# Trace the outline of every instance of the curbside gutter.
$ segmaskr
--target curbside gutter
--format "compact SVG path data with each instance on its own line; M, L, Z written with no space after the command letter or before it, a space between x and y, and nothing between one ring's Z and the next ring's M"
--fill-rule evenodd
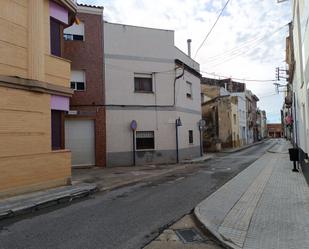
M48 190L32 193L0 200L0 221L4 219L10 218L18 216L35 212L35 211L50 207L55 206L59 204L69 203L75 200L79 199L84 198L93 194L98 190L96 184L79 184L75 186L66 186Z
M218 243L223 247L227 249L240 249L238 246L232 243L225 238L221 236L215 227L206 217L201 214L200 210L202 203L199 204L199 205L195 207L194 212L194 214L198 222L202 228L208 231L216 238Z

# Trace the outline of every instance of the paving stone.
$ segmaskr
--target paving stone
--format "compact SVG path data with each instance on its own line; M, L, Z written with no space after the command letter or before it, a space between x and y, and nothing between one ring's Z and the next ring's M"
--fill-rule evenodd
M289 160L288 149L291 145L283 140L274 147L274 148L229 182L204 201L195 209L195 213L198 219L222 242L231 248L260 249L309 249L309 189L302 172L298 173L292 172L292 164Z
M245 240L250 221L254 211L263 191L266 184L272 172L272 167L265 167L242 196L236 204L230 211L226 216L223 221L218 230L220 234L224 239L229 241L234 244L242 248L243 244ZM272 160L268 163L273 163L276 161Z

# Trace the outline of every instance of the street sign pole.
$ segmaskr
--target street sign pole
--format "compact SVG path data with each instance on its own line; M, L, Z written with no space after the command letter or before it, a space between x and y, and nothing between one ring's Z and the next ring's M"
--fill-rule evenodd
M132 120L130 126L131 130L132 130L133 146L133 166L136 166L136 143L135 132L137 128L137 122L134 120Z
M133 166L136 166L136 150L135 147L136 149L135 140L135 130L132 130L133 136Z
M179 141L178 136L178 127L181 126L182 126L182 124L180 118L179 116L179 118L175 120L176 137L176 161L178 165L179 161L179 150L178 139Z
M203 130L199 129L200 137L200 155L202 158L203 154L203 145L202 142L203 144L202 137L202 131Z

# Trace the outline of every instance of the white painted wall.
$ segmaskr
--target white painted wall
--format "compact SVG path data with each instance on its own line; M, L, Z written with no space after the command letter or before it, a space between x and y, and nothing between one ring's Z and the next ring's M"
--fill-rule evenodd
M239 133L240 139L245 141L245 143L248 143L247 138L247 118L246 99L246 93L244 92L234 92L236 93L231 93L231 96L237 96L238 98L238 108L239 126ZM243 128L245 128L244 130L243 132Z
M308 99L309 79L309 12L308 8L309 6L308 1L294 0L293 3L293 31L294 53L296 62L293 80L293 91L295 94L296 99L294 99L296 107L296 110L294 110L294 120L297 122L294 122L294 131L297 130L297 139L298 145L304 152L308 153L309 149L309 123L308 125L309 117Z
M129 56L155 58L166 59L173 60L175 52L170 48L174 45L174 31L158 29L146 28L134 26L110 23L104 22L104 31L106 35L104 37L105 54L107 55L125 55Z
M179 148L187 151L194 150L200 145L199 137L198 122L201 118L201 103L200 78L185 70L183 76L177 80L175 86L176 102L174 107L174 82L175 76L181 75L183 71L181 67L176 70L175 59L179 59L187 65L199 70L199 65L174 46L174 32L172 31L139 27L117 24L105 23L104 29L105 63L105 83L107 112L106 110L107 158L112 154L121 156L133 150L132 139L132 132L130 128L130 122L135 119L138 124L137 130L155 131L155 151L166 151L172 154L176 150L175 125L176 118L181 117L182 125L179 129ZM152 74L153 93L134 93L134 73L145 73ZM192 99L186 96L187 82L191 82L192 86ZM189 144L189 130L193 130L193 144ZM191 156L198 156L193 152ZM116 165L110 161L106 163Z

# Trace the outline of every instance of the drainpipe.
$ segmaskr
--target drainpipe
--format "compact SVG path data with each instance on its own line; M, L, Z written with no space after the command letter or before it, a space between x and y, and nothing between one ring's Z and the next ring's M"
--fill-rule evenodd
M176 104L176 83L177 79L181 78L182 76L183 78L184 72L184 65L182 65L182 68L183 70L181 74L182 75L176 76L175 77L174 82L174 99L173 106L177 105ZM177 72L177 68L175 68L175 75L176 75Z

